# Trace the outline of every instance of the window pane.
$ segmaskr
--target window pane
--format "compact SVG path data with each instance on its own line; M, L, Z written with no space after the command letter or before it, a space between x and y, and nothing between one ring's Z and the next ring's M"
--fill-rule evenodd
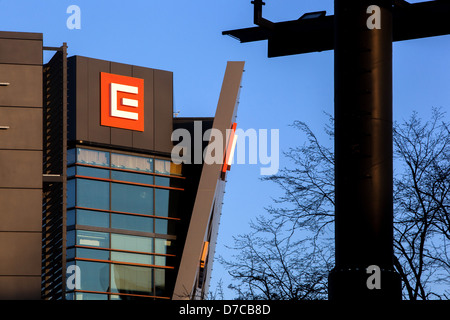
M136 236L117 234L111 234L111 248L114 249L134 251L143 252L149 252L149 253L153 252L153 239L151 238Z
M69 178L74 176L75 174L75 166L73 166L68 168L67 169L67 177Z
M75 248L69 248L71 249L67 249L66 252L66 258L67 260L75 258Z
M165 217L169 216L169 190L156 188L155 191L155 215L159 216L163 216Z
M77 166L77 175L85 176L102 178L109 179L109 170L105 169L93 168L89 167Z
M168 234L168 220L164 219L155 219L155 233L164 234Z
M82 149L78 148L77 151L77 161L78 163L109 167L109 153L95 150Z
M122 229L137 231L149 232L153 233L153 218L137 216L121 214L111 214L111 228L115 228Z
M80 292L76 292L76 300L108 300L108 295L104 294L99 294Z
M107 248L109 247L109 234L107 233L81 230L77 230L77 245L89 246Z
M155 185L168 187L183 188L183 180L178 178L171 178L167 177L155 176Z
M93 180L81 179L77 179L77 205L81 207L109 210L109 182L97 181Z
M151 158L140 157L120 154L116 154L112 153L111 156L111 168L118 168L134 170L140 171L151 172L153 171L153 159Z
M166 288L166 270L164 269L155 268L154 270L155 284L155 295L158 296L165 296L167 295Z
M170 178L166 177L163 177L155 176L155 184L161 186L165 186L170 187Z
M116 252L112 251L111 254L111 260L113 261L117 261L133 263L149 264L153 264L153 255L137 254L120 252Z
M165 266L167 265L166 256L155 256L155 265L160 266Z
M67 165L70 165L75 163L76 161L76 153L75 149L69 149L67 152Z
M66 222L67 226L71 226L75 225L75 211L73 208L72 210L68 210L66 215L67 217L67 218Z
M170 165L170 174L172 175L176 175L181 176L182 174L182 164L178 164L172 163Z
M77 261L77 265L80 269L81 290L96 291L104 292L108 291L109 285L109 263L103 263L83 261Z
M80 225L92 226L108 228L109 226L109 213L103 212L93 211L87 210L77 209L77 224Z
M171 162L166 160L155 159L155 173L165 174L169 175L170 173Z
M67 180L67 207L69 208L74 207L76 202L75 199L76 194L75 189L75 179L71 179Z
M166 254L171 254L172 252L171 248L172 244L172 242L171 240L163 239L155 239L155 253Z
M141 267L121 265L117 265L111 264L111 292L133 294L152 295L153 291L153 285L152 268Z
M115 183L112 183L111 188L111 210L123 212L137 213L146 214L153 214L153 188L147 187L138 186Z
M153 176L151 175L145 174L133 173L121 171L113 171L115 170L111 171L111 179L115 180L133 182L147 184L153 184Z
M74 292L68 292L70 293L66 293L65 297L67 301L68 300L74 300Z
M73 230L69 231L67 231L66 236L66 245L67 247L74 246L75 244L75 231Z
M95 259L104 260L109 260L109 251L103 250L99 250L83 248L76 248L76 256L79 258Z

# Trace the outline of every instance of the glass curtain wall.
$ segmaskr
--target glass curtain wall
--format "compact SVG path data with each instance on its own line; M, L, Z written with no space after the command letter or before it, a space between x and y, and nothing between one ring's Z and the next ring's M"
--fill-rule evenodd
M174 230L181 217L178 205L184 182L181 165L176 165L169 160L82 148L75 148L68 151L68 181L67 240L67 269L72 271L67 273L66 299L87 300L121 300L146 298L167 299L171 296L167 286L168 279L174 278L174 248L176 244Z

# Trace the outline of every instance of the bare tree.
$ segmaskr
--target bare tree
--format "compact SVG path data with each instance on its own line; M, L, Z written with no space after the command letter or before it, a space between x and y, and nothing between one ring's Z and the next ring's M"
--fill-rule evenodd
M292 148L284 155L294 163L294 167L281 169L278 174L262 179L276 183L283 191L284 195L274 201L274 206L265 209L268 214L259 216L251 225L252 233L235 237L234 249L237 253L234 260L227 260L220 256L220 262L225 265L231 275L238 283L229 286L237 292L239 299L265 299L300 300L327 299L327 281L328 273L333 264L333 241L332 234L334 214L334 157L331 147L324 147L305 123L297 121L292 125L307 134L307 142L302 147ZM332 136L332 128L328 125L325 129L328 134Z
M396 256L395 263L396 270L400 273L404 287L404 296L410 300L438 298L448 298L448 291L443 290L437 291L435 287L439 285L449 284L450 276L449 234L450 190L450 133L448 124L443 121L445 115L437 109L433 109L431 120L423 123L415 112L408 121L394 127L394 147L396 159L402 166L401 172L395 176L394 183L395 225L394 223Z
M307 140L303 146L291 149L283 154L293 163L292 168L283 168L279 174L262 179L276 183L283 191L283 195L274 201L274 205L266 209L266 214L258 217L251 225L252 232L235 237L233 249L236 253L232 259L220 258L221 263L227 268L234 281L229 287L235 290L239 299L327 299L327 276L334 264L334 156L332 147L325 147L305 123L297 121L292 125L306 134ZM449 125L443 120L445 114L433 108L432 120L422 123L416 112L401 124L394 123L394 147L396 170L394 181L394 229L395 267L403 279L403 299L439 299L448 298L449 290L444 286L450 284L449 234L450 218L450 138ZM333 120L330 115L330 124L324 128L326 133L333 140Z

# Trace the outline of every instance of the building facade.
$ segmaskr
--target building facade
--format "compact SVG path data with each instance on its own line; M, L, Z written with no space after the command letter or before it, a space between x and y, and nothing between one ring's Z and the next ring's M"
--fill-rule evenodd
M1 80L15 85L0 87L0 111L5 128L0 134L17 134L12 118L19 108L35 112L14 118L29 133L35 127L33 147L21 145L32 138L23 132L5 146L0 135L1 158L11 167L0 166L0 206L8 209L0 214L1 223L0 237L14 237L22 246L13 246L4 241L0 246L0 294L3 299L129 300L134 299L202 299L207 293L225 185L224 169L222 163L186 162L173 161L171 153L175 143L170 139L173 131L179 128L191 133L194 140L200 124L201 136L210 128L223 131L224 147L228 145L226 132L235 121L244 62L228 62L215 116L208 118L176 118L173 113L173 72L78 56L67 57L67 47L42 47L42 34L0 32L0 63L18 65L17 60L21 55L7 55L13 50L30 54L29 46L38 42L36 69L27 61L26 68L35 69L36 79L16 80L24 71L13 67ZM15 95L30 102L35 97L35 106L22 106L20 102L1 98ZM55 51L48 63L42 63L42 50ZM23 182L10 172L12 167L17 173L25 170ZM33 209L26 211L27 217L21 217L25 205ZM15 88L23 80L29 87ZM16 267L18 263L27 264L27 270ZM16 288L21 280L24 284L22 292ZM208 141L202 141L202 151L208 147ZM27 167L21 160L29 158ZM36 201L19 201L19 197Z
M43 119L42 97L43 83L43 67L42 62L43 34L30 33L0 32L0 39L0 299L36 299L40 298L41 274L42 197Z

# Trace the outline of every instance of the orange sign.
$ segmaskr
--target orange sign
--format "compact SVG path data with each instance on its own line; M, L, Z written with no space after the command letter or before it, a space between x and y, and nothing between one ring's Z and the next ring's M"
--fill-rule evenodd
M106 126L132 130L139 131L144 131L144 80L137 78L101 72L100 77L101 121L101 125Z

